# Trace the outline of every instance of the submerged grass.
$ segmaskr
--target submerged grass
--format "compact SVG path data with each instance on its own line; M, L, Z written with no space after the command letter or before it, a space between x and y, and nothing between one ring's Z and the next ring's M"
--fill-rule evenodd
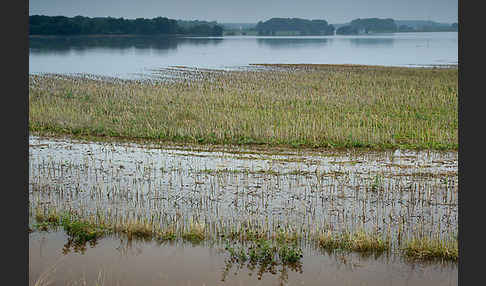
M229 240L232 245L247 245L263 240L288 246L282 253L292 255L292 245L341 253L354 250L364 256L381 256L380 252L405 254L405 242L419 233L430 238L442 238L457 233L457 174L454 155L435 152L403 153L403 163L412 162L420 164L412 169L394 169L387 163L396 159L388 152L375 156L349 155L318 160L305 154L290 159L306 158L295 165L274 163L270 157L246 163L239 157L233 160L222 153L207 159L167 156L161 152L147 152L143 148L140 156L129 147L119 148L109 145L54 145L46 149L33 149L30 157L29 202L30 228L36 230L48 230L52 227L69 231L71 240L90 243L110 233L123 239L177 243L182 242L201 243L205 246L214 245ZM325 164L329 160L340 163L361 161L382 162L361 166L354 170L338 164ZM418 251L410 251L410 257L416 256L420 259L427 258ZM67 156L57 158L57 150L69 150ZM421 166L437 161L438 168ZM87 154L75 158L71 154ZM435 176L424 175L431 171ZM425 158L418 153L428 154Z
M74 163L66 160L38 159L32 155L29 201L31 218L36 220L28 227L33 230L48 230L55 227L67 230L74 241L91 243L108 234L115 234L128 239L163 242L170 241L184 241L206 245L227 240L240 244L262 240L276 242L280 241L289 246L295 244L321 248L326 251L341 250L374 254L385 252L405 254L404 243L419 232L433 239L438 232L445 237L456 232L457 218L457 174L445 175L439 179L412 175L416 171L406 172L407 176L392 180L394 174L378 171L356 175L344 169L319 171L311 166L295 175L292 168L260 173L258 168L226 169L215 172L206 165L196 168L198 161L190 161L188 170L177 164L174 170L169 163L160 168L149 159L139 161L133 166L125 162L126 169L119 169L118 161L112 169L109 164L100 169L95 156L89 160L78 160ZM417 247L410 247L408 256L428 259ZM158 155L153 160L162 160ZM104 162L113 160L109 156Z
M458 69L427 69L383 67L318 65L296 66L277 70L209 73L197 81L183 79L177 82L152 84L130 81L110 82L68 77L30 75L29 80L29 130L42 135L51 133L93 138L102 137L140 139L205 144L250 144L283 145L297 147L350 147L428 149L458 149Z
M72 211L58 212L51 210L44 211L37 209L35 216L37 223L32 226L33 230L44 231L61 227L69 237L69 247L73 244L75 248L84 252L86 243L95 245L98 239L110 234L122 235L129 240L135 239L146 241L156 240L160 242L173 241L179 239L196 244L206 241L226 241L226 249L230 255L232 262L269 265L300 263L303 253L301 247L303 242L301 234L283 229L274 230L262 229L257 226L249 226L238 229L232 228L221 228L212 234L204 224L191 221L189 227L184 229L174 225L164 226L143 220L128 220L117 223L113 222L101 216L82 217ZM390 236L377 233L360 230L353 232L346 231L336 232L329 230L318 230L308 237L308 241L314 243L321 249L328 251L341 251L380 255L392 251ZM400 251L405 257L417 260L428 260L439 259L453 261L458 261L458 250L457 239L432 239L427 237L419 238L415 237L406 241L404 246Z

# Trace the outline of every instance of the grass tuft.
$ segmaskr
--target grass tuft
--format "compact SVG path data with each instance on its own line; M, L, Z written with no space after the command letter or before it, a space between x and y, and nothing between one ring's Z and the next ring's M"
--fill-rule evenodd
M452 238L448 239L442 239L425 237L421 238L415 237L408 241L407 241L403 250L405 254L408 258L414 259L427 260L434 260L438 259L454 261L458 261L458 243L457 239Z
M338 234L333 234L330 230L326 233L319 234L318 241L318 245L322 248L328 250L340 250L360 252L364 253L368 252L381 253L390 250L390 242L388 239L384 239L378 235L373 233L368 233L362 230L353 233L345 232Z

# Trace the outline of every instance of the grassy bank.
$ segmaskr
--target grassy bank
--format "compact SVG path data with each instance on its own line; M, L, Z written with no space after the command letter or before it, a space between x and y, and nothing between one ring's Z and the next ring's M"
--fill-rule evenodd
M154 84L131 81L106 82L82 78L54 77L31 75L29 79L29 131L42 135L57 134L96 138L101 137L139 139L188 143L217 144L249 144L282 145L298 147L347 147L434 149L458 149L458 69L427 69L334 65L279 65L278 69L262 71L208 72L200 74L201 80L184 80L176 82Z

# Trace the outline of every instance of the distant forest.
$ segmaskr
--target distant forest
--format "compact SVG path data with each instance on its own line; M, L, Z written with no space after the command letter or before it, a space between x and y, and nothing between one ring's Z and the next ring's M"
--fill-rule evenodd
M214 36L222 36L223 32L223 28L215 22L197 21L179 21L163 17L159 17L151 19L140 18L134 19L130 19L107 17L98 17L94 18L79 16L73 17L33 15L29 17L29 35L82 35L105 34L115 35L120 34L151 35L179 35Z
M333 25L329 25L326 20L309 20L297 18L273 18L264 22L259 21L255 28L258 32L258 35L278 35L282 33L292 33L296 35L334 35L334 29Z
M214 36L231 35L239 34L246 35L271 35L275 36L286 35L337 35L352 35L378 33L413 32L458 31L458 23L453 23L452 25L439 23L431 21L407 21L373 18L357 19L345 24L336 24L336 27L324 20L310 20L298 18L272 18L264 22L260 21L256 25L247 23L239 24L218 24L214 21L210 22L195 20L191 21L170 19L163 17L148 19L142 18L130 19L107 17L97 17L93 18L80 16L73 17L33 15L29 17L29 35L119 35L123 34L134 35L179 35Z
M362 19L358 18L345 25L341 26L336 30L336 34L341 35L354 35L358 34L381 33L406 32L424 32L447 31L458 31L458 24L454 23L450 25L441 24L430 21L395 21L390 18L385 19L371 18Z
M335 33L339 35L353 35L379 33L410 32L429 32L458 31L458 23L448 24L422 20L396 20L389 18L384 19L376 18L359 18L344 24L329 24L324 20L309 20L297 18L273 18L264 22L261 21L256 24L246 23L222 23L225 35L266 35L281 36L312 35L332 35Z

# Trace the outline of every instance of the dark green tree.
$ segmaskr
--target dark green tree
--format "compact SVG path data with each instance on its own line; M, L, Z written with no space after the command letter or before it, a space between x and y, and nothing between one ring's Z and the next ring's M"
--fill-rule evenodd
M298 32L302 35L330 35L334 34L334 26L330 25L324 20L309 20L297 18L273 18L264 22L259 21L255 28L258 32L259 35L274 35L278 32Z
M342 26L337 29L336 32L337 35L354 35L358 34L358 30L357 28L350 25L346 25L348 26Z
M162 34L166 35L177 34L194 34L207 36L222 35L222 27L216 25L216 22L194 21L185 21L188 28L180 27L176 20L160 17L151 19L139 18L132 20L120 18L106 17L97 17L93 18L78 16L70 18L62 16L54 16L56 17L37 15L33 15L29 17L29 34L36 35L77 35L100 34L130 34L153 35Z

